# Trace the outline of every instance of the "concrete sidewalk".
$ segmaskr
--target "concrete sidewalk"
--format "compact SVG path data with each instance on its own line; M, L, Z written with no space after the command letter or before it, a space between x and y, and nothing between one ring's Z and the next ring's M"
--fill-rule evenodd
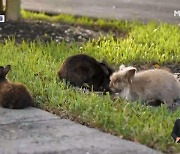
M120 138L98 131L98 130L86 127L66 119L61 119L58 117L47 112L34 108L30 108L22 110L12 110L8 109L0 108L0 153L3 154L145 154L155 154L160 153L145 146L140 144L120 139Z
M174 11L180 11L180 0L126 0L21 0L22 2L22 8L29 10L40 11L56 14L59 13L66 13L76 15L88 16L92 17L111 18L122 19L126 19L131 20L138 19L146 22L153 19L159 22L161 21L165 22L176 23L180 23L180 16L176 15L175 17L174 15Z

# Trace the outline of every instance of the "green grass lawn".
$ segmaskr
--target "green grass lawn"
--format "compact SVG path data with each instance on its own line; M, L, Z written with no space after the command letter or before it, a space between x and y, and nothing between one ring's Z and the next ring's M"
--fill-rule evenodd
M41 42L36 42L17 44L12 40L7 40L4 44L0 44L0 52L1 58L0 65L12 64L12 72L9 73L9 79L13 81L23 82L30 90L34 97L38 107L54 112L61 115L69 115L70 117L102 130L133 141L139 142L153 148L169 153L176 153L180 150L180 146L173 143L171 136L170 137L174 122L180 115L180 109L174 112L170 112L164 107L153 108L140 105L140 103L134 103L118 100L114 102L111 100L109 95L104 96L98 95L92 92L89 94L85 94L80 91L76 91L71 87L67 87L64 83L57 80L57 72L65 58L77 53L85 53L98 59L99 60L106 59L110 64L118 66L123 63L126 64L142 64L153 63L162 64L173 63L180 64L180 30L178 26L166 24L163 23L158 25L154 22L148 24L132 23L117 21L111 21L107 22L101 19L103 27L107 24L111 23L110 27L113 27L128 31L128 35L124 38L113 39L111 35L105 38L102 37L97 40L90 40L89 42L81 44L73 43L67 43L63 42L59 44L52 42L45 44ZM71 16L63 15L63 20L71 18L72 24L81 19ZM92 19L84 18L84 20L81 24L91 23ZM32 15L33 20L37 16L24 12L23 18L26 15ZM48 16L42 15L38 16L43 16L47 20Z

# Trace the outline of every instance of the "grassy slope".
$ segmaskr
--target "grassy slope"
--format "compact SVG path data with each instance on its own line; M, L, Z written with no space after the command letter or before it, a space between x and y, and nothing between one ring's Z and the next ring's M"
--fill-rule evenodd
M120 28L131 29L127 37L123 39L114 40L110 35L109 38L101 38L98 40L92 40L87 43L79 45L75 43L68 44L66 43L56 44L52 42L48 44L44 44L40 42L36 43L27 43L25 42L19 45L15 45L13 41L8 41L4 44L6 45L0 44L0 50L1 60L0 65L11 64L13 71L9 75L9 79L25 83L32 92L36 101L42 108L50 109L56 109L56 114L58 111L69 114L90 124L95 127L103 129L106 131L115 133L116 135L148 145L150 147L168 152L172 150L178 151L180 150L180 146L172 143L172 139L170 135L175 119L180 116L180 109L173 113L169 112L163 107L158 108L144 107L139 104L120 101L112 102L108 96L99 96L93 93L89 94L85 94L66 87L64 83L57 82L57 75L56 73L64 59L71 55L81 52L86 53L100 60L106 58L108 62L117 65L124 63L147 63L151 62L162 63L180 63L180 29L176 26L165 24L156 25L153 21L147 25L116 21L115 25L119 25ZM72 23L77 21L75 17L69 16L62 18L64 20L72 17L74 21ZM111 25L113 28L113 21L111 21ZM106 26L106 22L104 22L103 26ZM84 20L83 24L87 24ZM90 22L92 20L87 18Z
M125 29L129 28L135 24L137 24L137 22L134 22L130 24L126 21L120 22L117 20L108 20L98 19L94 19L86 17L76 17L72 15L62 14L61 14L54 16L49 16L42 13L41 14L37 13L28 12L23 10L21 11L22 17L22 18L27 19L39 20L43 20L53 22L62 22L70 24L81 24L87 26L91 26L108 27L120 29Z

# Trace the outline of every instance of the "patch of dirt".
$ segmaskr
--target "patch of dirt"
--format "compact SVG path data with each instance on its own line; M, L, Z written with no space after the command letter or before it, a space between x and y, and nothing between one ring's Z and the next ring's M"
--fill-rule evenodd
M52 40L58 43L64 40L65 42L69 42L73 41L78 42L85 42L93 38L97 38L101 35L106 35L111 32L112 34L113 32L115 37L121 37L125 35L125 32L118 32L114 30L114 32L110 28L102 29L99 27L92 27L76 25L72 25L63 23L53 23L45 21L24 20L20 21L10 21L3 23L0 24L0 42L4 42L4 39L14 37L17 43L21 43L23 41L21 40L29 41L33 41L37 39L42 40L40 41L48 42Z
M173 73L178 73L179 75L180 71L180 63L170 64L165 64L161 65L156 63L155 64L151 63L147 64L141 64L143 65L138 64L132 65L134 66L139 70L137 71L142 70L153 69L157 68L158 69L163 69Z

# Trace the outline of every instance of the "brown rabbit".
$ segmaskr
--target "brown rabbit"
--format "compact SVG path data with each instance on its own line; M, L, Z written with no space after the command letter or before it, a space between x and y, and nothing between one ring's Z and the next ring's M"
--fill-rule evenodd
M6 76L11 68L11 66L9 65L5 66L7 67L0 66L0 105L5 108L17 109L21 109L26 107L34 105L33 104L33 100L30 94L24 85L19 83L13 83L9 82L6 78Z
M85 54L78 54L70 57L65 60L62 66L58 72L58 75L60 79L65 79L65 80L70 82L71 84L79 87L83 87L84 84L88 85L89 89L93 88L94 91L109 91L109 88L110 76L114 71L107 63L103 62L98 62L96 59Z
M132 101L136 101L140 99L144 102L153 101L161 101L167 104L167 106L172 106L174 100L180 97L180 84L174 76L173 74L165 70L158 69L154 69L138 72L136 74L136 68L132 67L125 67L121 66L117 72L113 73L111 77L110 78L110 86L111 90L119 94L118 95L118 96L126 99Z

